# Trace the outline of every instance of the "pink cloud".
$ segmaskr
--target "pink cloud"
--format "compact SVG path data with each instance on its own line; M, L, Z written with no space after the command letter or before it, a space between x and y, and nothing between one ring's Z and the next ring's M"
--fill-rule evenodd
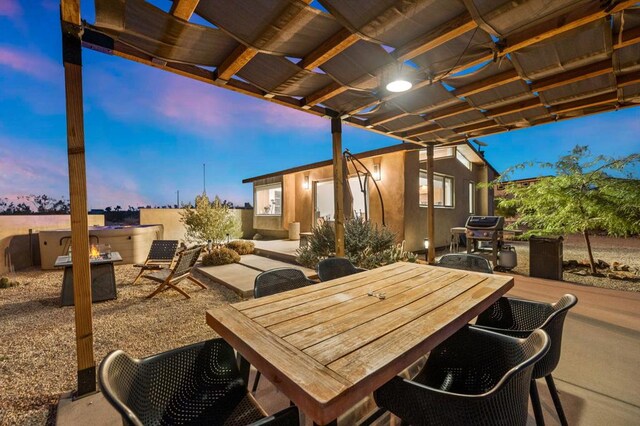
M144 122L187 133L202 136L218 136L223 138L239 128L259 130L265 132L298 129L326 129L329 125L327 121L319 117L272 103L265 100L257 99L186 78L134 64L125 67L120 63L100 69L92 70L86 73L87 97L95 97L96 103L110 115L120 120L137 123Z
M328 129L330 125L328 120L322 118L309 113L304 112L269 102L263 102L258 107L253 109L252 113L255 113L257 119L259 120L270 128L281 130L294 129L311 129L315 130L320 129Z
M15 71L26 74L39 80L48 81L60 81L62 71L62 67L57 63L45 56L35 53L8 46L0 46L0 65L7 66Z
M22 9L18 1L19 0L2 0L0 3L0 16L5 16L11 19L16 19L22 16Z
M0 137L0 194L6 197L31 194L31 193L48 194L54 197L69 193L66 185L67 173L67 164L62 151L58 152L45 147L35 146L31 141L4 137ZM7 147L20 147L20 149L11 149Z

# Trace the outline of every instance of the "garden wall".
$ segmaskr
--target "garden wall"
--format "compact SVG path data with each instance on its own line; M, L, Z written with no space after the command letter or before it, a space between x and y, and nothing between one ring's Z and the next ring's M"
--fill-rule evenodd
M183 223L180 221L182 209L164 209L142 208L140 211L140 225L148 225L161 224L164 228L164 239L174 239L183 241L186 233ZM255 233L253 226L253 209L232 209L233 213L241 220L242 228L243 238L251 239Z
M38 231L45 230L66 229L70 228L70 215L0 215L0 251L4 259L0 264L0 275L13 270L19 270L31 266L40 264ZM88 215L88 226L104 226L104 215ZM29 236L29 230L33 232Z

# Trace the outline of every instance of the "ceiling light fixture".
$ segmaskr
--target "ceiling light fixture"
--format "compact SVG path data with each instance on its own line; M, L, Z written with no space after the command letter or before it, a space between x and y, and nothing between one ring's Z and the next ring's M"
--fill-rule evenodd
M386 89L391 92L397 93L402 92L404 92L412 88L412 83L406 80L400 79L400 78L390 82L386 85Z

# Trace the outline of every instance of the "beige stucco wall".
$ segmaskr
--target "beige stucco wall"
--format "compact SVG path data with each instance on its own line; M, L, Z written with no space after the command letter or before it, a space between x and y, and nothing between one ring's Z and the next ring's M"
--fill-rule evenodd
M144 208L140 210L140 225L152 225L159 224L164 226L164 233L163 238L184 241L186 232L183 224L180 222L182 209L150 209ZM252 225L253 213L253 209L233 209L234 214L240 219L242 226L243 238L252 238L255 232Z
M36 233L41 230L70 229L70 215L9 215L7 216L0 216L0 251L3 255L3 261L0 265L0 273L5 273L11 270L12 265L16 262L15 256L29 256L29 253L10 253L9 248L11 241L14 237L28 235L30 229ZM88 215L88 226L104 226L104 215Z
M282 176L283 188L283 217L268 217L254 216L254 225L257 231L267 236L282 237L287 237L288 226L292 222L300 222L300 228L302 232L308 232L312 229L314 203L313 194L314 182L333 179L333 170L331 165L305 171ZM404 158L405 152L398 152L382 156L367 158L361 161L372 171L374 162L380 162L382 179L377 182L381 192L385 206L385 218L386 224L398 237L399 242L404 238L404 209L403 205L404 191ZM378 194L373 185L369 181L369 214L372 221L376 223L381 223L381 210ZM277 178L254 181L254 187L271 183L278 182ZM303 188L304 177L308 175L310 184L308 189ZM349 164L349 175L356 173Z
M375 163L380 163L381 180L377 182L384 201L386 226L397 234L398 242L406 240L406 250L419 251L424 249L424 241L427 231L427 208L419 206L419 174L420 164L418 151L400 151L362 159L366 167L372 170ZM454 177L454 208L435 208L435 243L437 247L449 245L451 227L464 226L469 215L468 196L468 184L472 181L476 184L475 215L493 215L493 193L486 188L478 188L477 184L495 178L493 172L489 167L473 163L471 172L455 158L435 159L435 169L437 173ZM300 231L309 232L313 226L314 182L333 179L332 165L308 170L254 182L254 187L277 182L283 182L283 215L279 217L266 217L254 216L254 224L256 231L268 236L286 238L288 226L291 221L301 222ZM378 193L369 181L369 216L374 223L381 223L381 211ZM310 185L308 189L303 188L304 176L309 176ZM349 165L349 175L353 175L354 171Z
M468 194L468 184L472 181L476 184L475 215L488 215L493 213L493 199L487 188L478 188L477 184L486 180L488 175L493 175L488 167L473 164L471 172L454 158L434 160L435 173L454 177L454 208L435 207L435 240L436 248L449 245L450 231L452 227L464 226L469 215ZM419 186L419 160L417 151L407 155L406 171L407 169L405 208L406 214L405 231L407 243L405 248L415 251L424 249L424 239L427 235L427 207L420 207L418 194Z

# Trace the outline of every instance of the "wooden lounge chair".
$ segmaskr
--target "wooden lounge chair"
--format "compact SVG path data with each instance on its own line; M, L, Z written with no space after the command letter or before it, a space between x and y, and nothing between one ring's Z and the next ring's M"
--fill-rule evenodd
M147 258L143 264L134 264L134 267L138 267L141 268L139 273L132 283L135 284L146 270L158 270L171 267L178 247L178 240L154 240L152 244Z
M150 298L161 292L170 288L174 289L187 298L191 297L176 285L181 281L187 278L204 289L208 288L190 274L199 257L202 247L198 247L181 252L172 269L163 269L143 276L144 277L160 283L157 289L146 297Z

